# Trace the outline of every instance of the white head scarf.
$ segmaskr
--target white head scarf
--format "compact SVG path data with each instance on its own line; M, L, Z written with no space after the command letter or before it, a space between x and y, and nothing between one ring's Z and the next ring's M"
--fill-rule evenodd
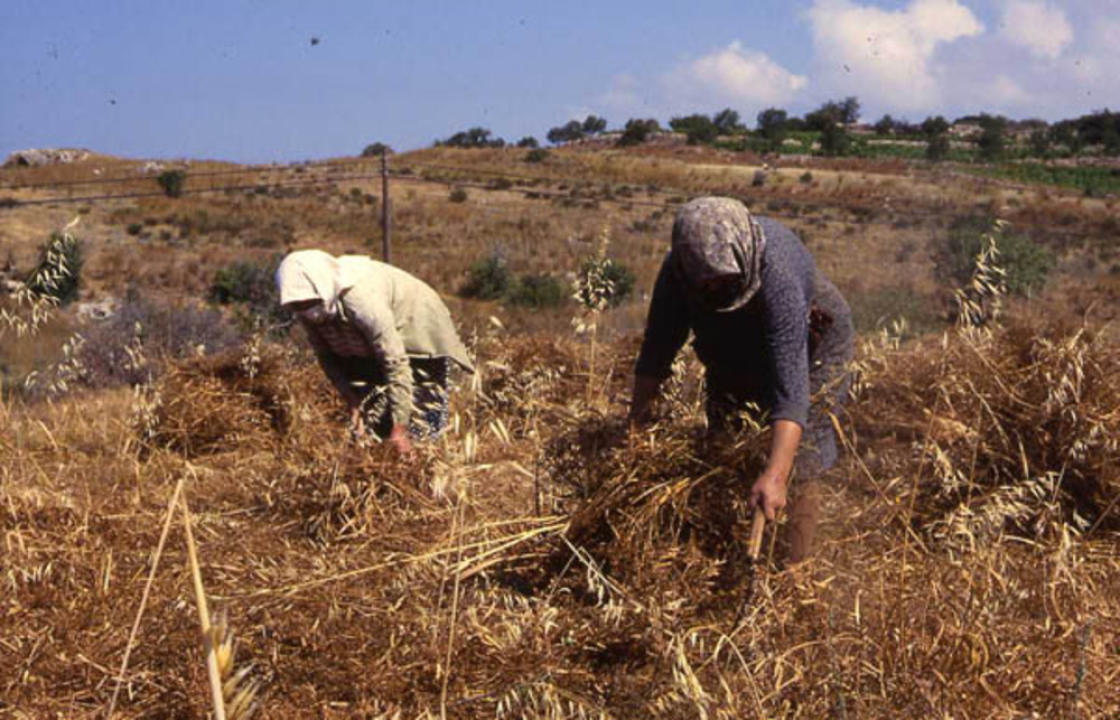
M283 259L276 271L275 278L281 305L308 300L320 300L326 312L336 318L340 312L340 296L355 285L359 276L360 260L369 263L369 259L358 256L345 256L337 258L321 250L302 250L292 252Z

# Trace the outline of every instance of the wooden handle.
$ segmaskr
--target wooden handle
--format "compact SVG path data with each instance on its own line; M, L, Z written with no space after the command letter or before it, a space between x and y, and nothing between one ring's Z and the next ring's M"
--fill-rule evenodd
M763 532L765 527L765 513L761 507L756 506L753 512L748 549L749 558L753 561L757 561L761 555L761 548Z

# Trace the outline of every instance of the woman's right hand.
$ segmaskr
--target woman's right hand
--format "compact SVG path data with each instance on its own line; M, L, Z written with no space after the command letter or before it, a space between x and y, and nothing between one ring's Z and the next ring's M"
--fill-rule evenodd
M365 434L365 427L360 407L356 406L351 409L350 427L352 434L357 438L362 438Z
M389 434L388 441L394 448L402 458L412 458L413 450L407 427L403 425L394 425Z

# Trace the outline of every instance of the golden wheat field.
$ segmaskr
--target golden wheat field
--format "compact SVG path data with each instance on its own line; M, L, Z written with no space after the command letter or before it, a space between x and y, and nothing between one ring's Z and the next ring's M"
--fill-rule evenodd
M50 234L68 225L84 246L80 302L114 298L119 320L79 320L75 304L57 309L12 294L2 302L0 439L0 718L211 718L213 675L230 718L1120 718L1120 408L1116 202L867 162L814 160L766 171L766 181L716 151L681 147L623 152L571 148L529 165L518 151L433 149L392 157L393 260L441 291L478 363L478 375L458 378L449 433L402 464L385 447L356 445L347 434L344 409L297 331L254 324L237 305L207 306L215 273L235 260L266 264L288 248L379 253L380 177L358 160L258 169L236 181L203 172L236 169L219 163L192 166L184 196L81 201L102 192L67 185L72 201L0 208L5 268L27 271ZM845 452L825 479L820 548L808 563L787 567L783 521L766 529L762 562L751 565L745 554L747 477L765 459L766 429L748 429L729 447L708 447L696 357L683 353L650 429L632 433L625 422L633 366L653 276L665 252L675 204L703 193L731 194L791 223L851 303L861 330L852 399L835 419ZM952 318L954 302L978 301L939 271L952 219L976 214L1003 219L1054 254L1046 289L1001 300L1004 313L977 328ZM603 246L636 276L633 296L616 308L590 311L573 301L535 309L456 296L473 263L496 252L519 274L570 273ZM136 172L131 163L96 158L71 167L2 171L0 196L22 201L61 198L56 184ZM114 193L150 191L151 179L112 189Z

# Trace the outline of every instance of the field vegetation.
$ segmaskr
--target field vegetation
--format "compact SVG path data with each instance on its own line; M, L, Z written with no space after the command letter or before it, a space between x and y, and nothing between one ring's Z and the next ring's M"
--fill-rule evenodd
M273 311L269 274L277 256L296 247L377 255L381 206L379 156L250 169L219 163L192 163L173 198L137 163L96 157L77 165L0 171L0 196L26 204L0 209L5 279L26 280L42 263L54 232L81 246L74 303L23 290L2 298L0 429L0 668L0 716L103 718L120 681L114 717L207 718L212 702L197 604L206 601L205 636L234 691L257 684L258 717L386 718L1114 717L1120 714L1120 391L1118 210L1115 197L1049 184L1019 186L921 160L766 155L696 143L573 141L529 161L526 147L507 147L474 127L433 148L390 156L393 261L440 290L478 361L479 375L459 378L450 433L402 465L383 446L356 447L345 430L345 413L296 329ZM733 195L793 226L851 303L861 332L853 400L836 419L846 453L826 479L821 551L805 565L785 566L783 527L768 528L760 565L745 559L745 476L760 465L768 431L750 427L729 447L710 447L703 433L699 367L690 352L679 359L653 428L633 435L623 421L646 302L680 202L704 193ZM83 202L108 187L58 184L130 177L110 191L144 196ZM114 312L100 321L80 314L83 305L108 300ZM192 530L202 588L195 587L185 530ZM600 118L590 118L583 135L601 136ZM219 652L228 631L238 645Z

